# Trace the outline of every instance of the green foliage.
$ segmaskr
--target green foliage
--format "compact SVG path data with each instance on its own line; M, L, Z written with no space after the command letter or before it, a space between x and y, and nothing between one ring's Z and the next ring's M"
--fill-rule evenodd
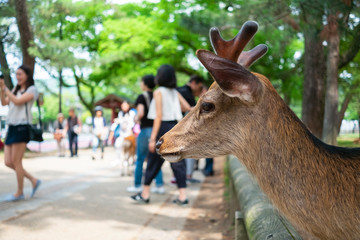
M168 0L161 0L155 3L146 1L141 3L111 4L106 1L40 0L28 1L35 40L30 52L37 57L37 61L57 79L59 70L70 70L73 74L65 76L65 86L70 87L77 86L79 99L88 110L92 110L94 102L110 93L127 97L134 100L140 91L139 80L144 74L156 74L157 68L163 64L172 64L177 71L178 85L184 84L192 74L199 74L207 78L208 85L213 81L200 64L194 60L196 49L212 49L208 35L210 27L217 26L226 40L234 37L243 23L248 20L256 20L261 28L246 50L265 42L269 47L269 52L251 67L252 71L258 72L268 77L286 102L300 113L304 67L303 63L304 41L301 31L307 28L302 13L305 8L308 25L317 31L321 29L313 22L324 14L324 6L333 6L343 10L344 4L332 0L322 1L286 0L266 1L252 0L216 1L194 0L190 1ZM360 14L359 1L352 1L351 9L346 28L342 29L341 50L344 53L358 36L350 29L356 27ZM350 78L340 78L340 96L342 100L359 78L358 64L360 60L358 56L354 61L343 69L352 74ZM0 1L0 25L14 13L13 8L5 1ZM51 106L45 108L49 113L46 118L50 120L58 108L55 96L45 96L52 99L45 103ZM351 114L346 115L347 118L354 118L360 108L353 102L349 107Z
M115 10L113 17L106 20L103 25L104 29L100 35L101 39L99 50L101 58L101 66L93 72L93 77L97 78L99 76L107 78L108 83L122 92L120 93L134 99L134 93L139 93L140 89L136 84L141 76L148 74L155 74L158 67L163 64L172 64L178 72L182 72L189 75L197 72L189 65L187 59L189 55L195 56L195 50L201 46L201 43L198 36L193 34L179 24L178 15L174 15L174 6L162 0L156 8L153 4L144 4L141 9L139 5L129 4L121 5ZM126 91L121 86L127 86ZM132 8L135 7L135 14Z
M41 106L42 112L42 120L45 124L46 123L52 122L56 120L58 112L59 107L58 109L59 100L57 96L51 95L45 95L44 98L44 104L45 105ZM64 97L65 101L63 101L62 106L62 111L66 117L68 116L68 112L70 108L74 108L78 110L80 107L79 105L77 96L69 92L64 94ZM35 107L33 108L34 114L34 119L35 117ZM37 108L36 111L37 113Z
M338 146L342 147L355 148L359 148L360 146L360 142L355 140L359 140L359 134L357 133L353 133L349 134L343 134L341 135L337 138Z

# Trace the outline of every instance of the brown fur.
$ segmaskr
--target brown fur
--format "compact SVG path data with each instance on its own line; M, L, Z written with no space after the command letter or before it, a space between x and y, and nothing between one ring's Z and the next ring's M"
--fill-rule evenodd
M133 135L131 135L127 137L123 140L126 141L127 141L131 144L129 144L125 147L124 148L124 154L128 156L133 158L133 159L135 158L136 148L136 137Z
M161 139L157 147L160 154L164 157L178 155L179 159L211 157L228 154L235 154L244 164L257 180L260 186L274 204L301 232L305 231L316 238L325 240L354 239L360 239L360 149L351 150L327 145L315 138L279 96L267 78L259 74L254 74L264 88L255 99L255 103L250 104L237 97L230 97L215 82L189 114ZM215 104L215 110L208 113L201 113L200 109L203 102L209 102ZM309 239L303 234L304 239Z
M136 137L133 135L129 135L131 136L125 137L121 147L121 152L120 164L121 170L121 175L131 175L132 171L132 167L135 159L136 147Z

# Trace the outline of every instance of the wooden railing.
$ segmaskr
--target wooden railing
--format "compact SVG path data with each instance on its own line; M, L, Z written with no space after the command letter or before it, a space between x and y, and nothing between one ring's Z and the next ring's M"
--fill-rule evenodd
M281 216L271 203L269 201L265 194L261 191L255 180L251 176L237 158L233 156L229 156L228 159L229 172L233 198L235 199L238 210L235 214L235 230L236 240L294 240L292 239L300 240L302 239L287 220Z

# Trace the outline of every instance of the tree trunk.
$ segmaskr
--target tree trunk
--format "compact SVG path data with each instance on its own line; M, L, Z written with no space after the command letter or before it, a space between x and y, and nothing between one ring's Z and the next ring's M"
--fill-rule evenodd
M60 68L59 73L59 113L63 112L62 111L62 93L63 83L62 68ZM59 40L62 41L63 39L63 33L62 31L63 23L62 19L60 19L59 34Z
M339 36L337 20L335 15L330 15L328 19L328 44L327 67L326 74L327 78L326 83L325 109L324 118L323 132L322 139L325 143L336 145L337 143L336 139L337 137L338 97L338 75L339 53L339 48L340 40Z
M319 33L315 30L310 27L304 31L305 44L304 63L304 82L303 89L302 112L302 119L304 123L310 130L313 134L319 138L321 138L322 134L323 124L324 111L325 81L325 64L323 52L323 47L322 42L319 38Z
M62 113L62 96L63 80L62 73L62 69L60 69L59 72L59 113Z
M357 89L360 85L360 81L356 81L355 84L351 85L349 91L346 93L345 98L342 104L341 103L341 108L338 114L337 119L337 135L339 135L342 121L344 119L345 113L350 102L355 92L354 90Z
M92 116L93 117L94 117L94 113L93 108L94 110L95 96L95 89L93 86L84 84L90 89L90 99L91 100L87 101L86 100L82 94L80 84L81 86L81 82L84 83L82 77L77 76L75 70L73 69L74 76L76 81L76 85L77 93L81 102L91 114Z
M13 88L13 84L11 80L10 71L6 57L6 54L4 50L4 46L3 39L0 39L0 60L1 70L4 76L5 83L8 89L12 89Z
M349 92L346 96L343 103L342 104L340 112L338 113L336 125L337 132L337 136L340 132L340 128L341 128L342 121L344 118L346 110L351 100L353 93Z
M28 49L33 41L33 35L28 15L26 3L26 0L16 0L14 1L15 5L16 15L17 24L19 31L20 35L22 52L23 56L23 64L24 64L28 65L34 72L35 62L35 57L34 57L29 54Z

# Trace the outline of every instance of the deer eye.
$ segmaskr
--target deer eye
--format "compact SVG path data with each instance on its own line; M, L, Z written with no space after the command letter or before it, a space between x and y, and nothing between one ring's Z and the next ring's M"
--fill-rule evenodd
M204 101L201 105L200 112L203 113L208 113L214 110L215 109L215 105L211 103L205 102Z

